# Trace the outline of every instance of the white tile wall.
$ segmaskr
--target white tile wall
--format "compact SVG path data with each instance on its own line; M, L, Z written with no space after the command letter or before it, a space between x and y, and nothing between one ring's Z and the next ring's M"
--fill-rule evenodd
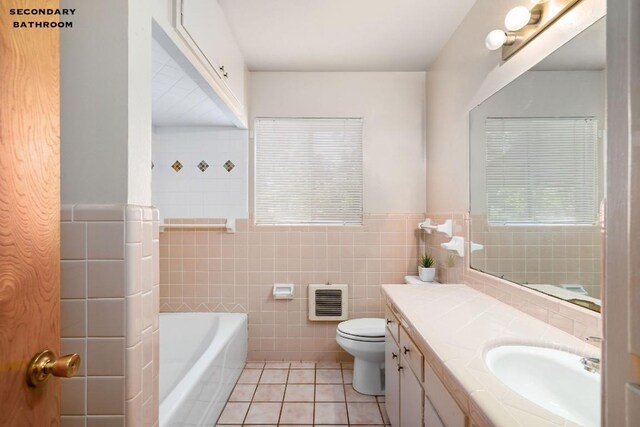
M61 245L63 249L61 263L61 350L62 354L77 353L81 356L81 368L78 377L62 380L61 426L90 426L94 425L127 426L157 425L158 421L159 270L159 262L154 256L159 257L158 211L148 207L113 205L64 205L61 214Z
M248 218L248 131L233 128L197 127L164 128L154 128L153 139L153 203L159 210L162 218ZM177 159L184 167L177 173L171 166ZM203 160L210 166L203 172L196 166ZM223 166L229 160L236 166L228 172Z

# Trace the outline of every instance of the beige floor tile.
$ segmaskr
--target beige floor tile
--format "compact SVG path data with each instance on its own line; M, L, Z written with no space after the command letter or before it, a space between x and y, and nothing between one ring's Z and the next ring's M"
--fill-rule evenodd
M219 416L218 424L242 424L245 416L249 407L249 403L241 402L230 402L226 404L226 405L220 417Z
M291 365L291 369L315 369L315 362L292 362Z
M236 384L236 385L229 399L230 402L249 402L252 400L254 392L256 388L256 384Z
M245 383L254 384L258 384L262 371L258 369L244 369L238 381L239 384L247 384Z
M343 384L342 378L342 374L340 370L328 369L316 369L316 384Z
M293 424L298 425L313 424L314 414L314 403L297 403L285 402L283 405L280 420L280 424Z
M264 369L289 369L291 363L287 362L266 362Z
M317 362L315 366L319 369L340 369L342 365L338 362Z
M252 369L260 369L264 368L265 362L247 362L245 366L245 368Z
M346 402L349 416L349 424L367 424L380 425L384 424L379 408L377 403Z
M386 410L385 403L383 402L378 404L385 424L391 424L387 413Z
M262 373L262 375L260 379L260 383L273 384L284 384L287 382L287 378L289 371L282 369L275 369L269 370L265 369Z
M254 402L281 402L283 399L285 388L285 384L265 384L261 383L258 386L253 399Z
M376 402L376 397L374 396L362 394L356 391L350 384L346 384L344 387L347 402Z
M279 417L282 404L280 403L252 403L247 414L244 424L277 424Z
M315 403L315 417L314 424L347 424L348 422L346 407L344 403Z
M353 362L347 362L349 363L342 362L341 365L343 370L353 370Z
M343 385L339 384L317 384L316 387L315 400L318 402L345 402L345 395Z
M288 382L292 384L313 384L315 379L315 370L290 370Z
M288 384L286 388L284 402L314 402L314 384Z
M352 383L353 375L353 371L351 370L343 370L343 382L346 384L350 384Z

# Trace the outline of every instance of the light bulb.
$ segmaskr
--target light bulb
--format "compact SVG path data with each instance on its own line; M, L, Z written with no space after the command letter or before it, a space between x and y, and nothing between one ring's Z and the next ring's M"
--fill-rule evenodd
M530 22L531 18L531 13L526 6L519 6L510 10L507 14L505 18L505 27L510 31L517 31L525 27Z
M485 44L488 50L496 50L503 46L507 39L506 33L502 30L497 29L490 32L487 36L485 40Z

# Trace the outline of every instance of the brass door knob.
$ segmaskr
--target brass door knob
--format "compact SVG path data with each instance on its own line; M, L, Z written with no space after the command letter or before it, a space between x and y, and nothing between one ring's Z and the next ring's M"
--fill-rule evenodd
M69 354L56 359L55 354L49 350L43 350L35 355L31 360L27 368L27 382L30 386L37 387L43 385L48 380L51 375L59 377L72 377L76 375L80 367L80 356L77 354Z

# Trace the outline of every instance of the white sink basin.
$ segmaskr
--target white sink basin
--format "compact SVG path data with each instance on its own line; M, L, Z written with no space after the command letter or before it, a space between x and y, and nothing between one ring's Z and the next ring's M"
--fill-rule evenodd
M586 372L581 363L581 356L563 351L547 348L518 345L504 345L489 350L485 355L485 361L490 371L516 393L555 414L585 427L600 426L600 374Z

